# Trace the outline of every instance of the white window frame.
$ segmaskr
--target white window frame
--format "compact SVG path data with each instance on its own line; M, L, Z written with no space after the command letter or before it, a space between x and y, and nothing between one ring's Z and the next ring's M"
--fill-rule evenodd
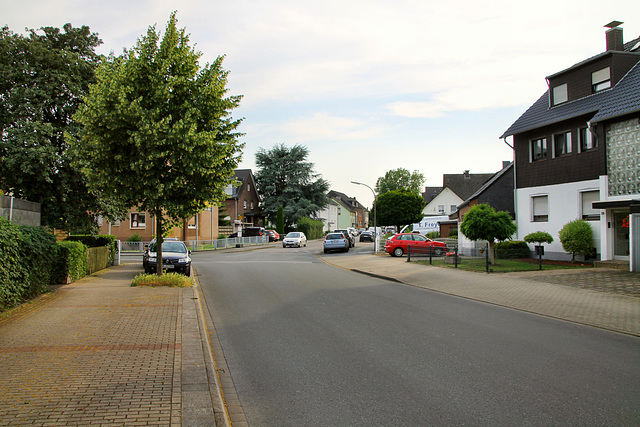
M145 229L146 227L146 213L142 212L141 213L135 212L131 212L130 215L130 229ZM142 222L139 220L142 219Z
M571 154L572 150L572 141L571 130L553 134L553 152L554 158L564 156ZM558 152L558 140L561 136L565 139L562 143L563 149L559 154Z
M592 89L593 93L599 92L603 90L607 89L611 87L611 70L609 66L600 70L596 71L592 73Z
M247 210L245 209L247 209L247 201L245 200L243 200L243 209Z
M585 220L590 221L596 221L600 220L600 210L592 207L591 203L600 199L600 194L599 190L585 190L579 192L580 208L580 217Z
M531 222L549 222L549 211L548 194L541 194L539 195L531 195Z
M563 83L565 84L559 85L557 86L552 89L553 96L553 100L552 101L554 106L557 105L564 103L568 101L568 90L567 83Z
M541 137L539 138L534 138L529 141L529 148L530 162L534 162L539 161L546 160L547 156L547 137ZM540 155L538 159L535 155L534 143L536 147L539 140L540 142Z
M445 212L445 205L438 205L438 212L444 214Z
M457 211L457 205L450 205L451 211L451 213L453 213Z
M578 129L578 144L580 152L584 152L593 150L593 149L597 148L597 140L592 134L588 127L582 127Z

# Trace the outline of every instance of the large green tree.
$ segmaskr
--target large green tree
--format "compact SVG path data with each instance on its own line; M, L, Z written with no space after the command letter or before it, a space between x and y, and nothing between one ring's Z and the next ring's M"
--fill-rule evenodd
M401 168L396 168L385 173L384 177L378 178L376 185L376 193L381 194L395 190L408 190L416 194L421 194L425 179L424 175L417 170L411 173L407 169Z
M505 211L495 211L489 204L480 204L474 206L466 213L460 226L460 230L465 236L471 240L485 240L489 241L490 259L491 264L495 264L495 245L496 241L503 241L509 239L517 230L517 225L512 219L509 213Z
M263 201L262 209L271 222L276 222L278 209L282 205L286 227L290 227L303 217L311 217L326 206L327 202L326 194L329 189L329 183L313 171L313 163L307 162L308 151L306 147L298 145L289 148L283 144L276 144L271 150L259 149L256 154L256 164L258 169L255 175L256 184Z
M95 228L94 213L105 212L114 214L109 205L104 203L100 192L89 192L85 178L78 168L73 165L73 159L64 135L75 135L78 131L78 124L72 118L90 85L95 79L95 69L100 60L94 49L103 42L85 26L75 28L66 23L62 30L48 26L37 30L30 30L27 36L16 34L5 27L0 30L0 185L4 191L17 197L40 203L42 223L56 228L73 231Z
M423 217L423 210L425 206L425 201L421 196L407 189L400 189L387 192L378 196L374 203L374 208L376 212L378 224L386 226L395 225L399 231L402 226L419 222Z
M184 29L178 30L176 15L172 13L162 40L154 27L150 27L134 48L117 57L111 57L98 68L96 82L75 117L84 127L76 147L91 186L128 205L152 213L157 225L158 259L161 259L162 234L172 225L201 211L210 204L227 198L223 189L232 182L231 177L239 161L242 145L236 140L240 135L236 130L241 121L231 119L230 111L239 105L241 96L227 96L227 71L222 69L223 56L200 68L199 61L201 54L189 46L189 38ZM162 263L157 263L160 275Z

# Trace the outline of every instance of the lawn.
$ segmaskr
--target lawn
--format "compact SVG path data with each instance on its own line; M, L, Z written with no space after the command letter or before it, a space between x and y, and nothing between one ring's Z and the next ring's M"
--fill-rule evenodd
M495 265L489 265L490 272L495 273L500 273L539 270L539 264L538 260L502 259L497 259ZM474 259L462 259L457 268L470 271L486 272L485 258L476 258ZM545 262L543 259L542 270L571 269L588 268L592 268L592 265L575 263L575 264L564 262ZM446 263L441 259L434 259L431 265L440 267L455 268L453 264ZM414 261L429 266L429 260Z

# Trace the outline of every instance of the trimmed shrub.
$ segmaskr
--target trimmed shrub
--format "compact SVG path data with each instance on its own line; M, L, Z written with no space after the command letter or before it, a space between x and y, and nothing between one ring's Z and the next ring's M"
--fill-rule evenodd
M296 230L302 232L306 235L308 240L318 239L323 237L323 222L319 220L314 220L307 217L303 217L298 220Z
M457 228L453 228L449 230L449 231L448 237L455 238L453 237L458 237L458 230Z
M440 233L437 231L432 231L427 233L426 232L425 237L426 237L430 239L436 239L440 238Z
M504 259L530 258L530 250L528 245L523 241L509 241L505 241L496 243L495 248L496 254L496 258Z
M47 291L49 285L55 282L56 241L54 236L42 227L20 226L11 223L4 218L0 218L0 278L0 309L4 310L17 305L30 298Z
M87 247L94 247L109 246L109 261L108 265L113 265L115 258L115 243L116 239L114 235L72 235L65 241L78 241L83 243Z
M85 276L88 270L87 259L87 246L78 241L63 241L58 243L58 255L57 274L59 282L65 283L68 277L70 281L74 281Z
M137 234L139 233L135 233L129 237L126 241L129 242L141 242L142 240L142 238Z
M549 233L541 231L537 231L539 232L534 232L529 234L525 236L524 241L528 243L539 243L537 244L546 243L552 243L554 240L552 236Z
M577 219L566 224L559 232L559 236L563 249L567 252L572 254L572 261L575 261L575 255L580 254L586 257L592 255L594 252L593 239L593 231L590 224L586 221L581 219Z

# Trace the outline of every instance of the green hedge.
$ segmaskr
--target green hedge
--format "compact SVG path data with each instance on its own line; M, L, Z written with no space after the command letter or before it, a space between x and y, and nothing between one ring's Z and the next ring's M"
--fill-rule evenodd
M526 242L520 241L504 241L496 244L495 247L495 254L496 258L504 259L530 258L530 249Z
M308 240L318 239L323 237L323 222L318 220L314 220L307 217L303 217L298 220L297 225L296 231L304 232Z
M58 281L62 283L68 283L79 279L85 276L88 272L87 253L87 246L79 241L67 241L58 242L58 256L57 271Z
M115 241L116 239L114 235L71 235L65 241L77 241L82 242L85 246L90 247L96 247L109 246L109 261L108 265L113 265L115 258Z
M57 242L54 236L46 229L42 227L22 226L16 225L0 217L0 310L6 310L40 294L48 291L48 286L76 280L83 277L90 272L88 261L88 246L96 247L92 258L96 258L96 262L92 264L91 271L103 268L105 263L112 266L115 253L115 237L110 235L94 236L73 236L67 241Z
M0 271L0 309L4 310L17 305L30 298L47 291L49 285L55 283L56 277L55 271L56 263L56 238L42 227L20 226L11 223L4 218L0 218Z

